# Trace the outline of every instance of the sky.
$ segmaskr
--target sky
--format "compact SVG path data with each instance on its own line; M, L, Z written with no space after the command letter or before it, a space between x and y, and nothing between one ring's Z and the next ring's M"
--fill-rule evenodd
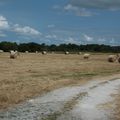
M71 43L76 44L103 44L116 46L120 45L120 0L0 0L0 41L8 41L20 43L34 42L38 43L55 44Z

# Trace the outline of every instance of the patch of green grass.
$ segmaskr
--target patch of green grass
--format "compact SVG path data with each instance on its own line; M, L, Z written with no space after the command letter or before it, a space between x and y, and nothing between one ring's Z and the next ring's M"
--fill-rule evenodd
M106 69L108 70L104 70L100 72L99 73L100 76L101 74L104 75L108 74L119 73L120 71L120 69L115 69L117 70L113 69L114 70L110 69L111 70Z
M94 72L88 73L83 73L79 72L77 73L72 73L61 75L61 78L77 78L86 77L90 77L98 75L97 73L92 73Z

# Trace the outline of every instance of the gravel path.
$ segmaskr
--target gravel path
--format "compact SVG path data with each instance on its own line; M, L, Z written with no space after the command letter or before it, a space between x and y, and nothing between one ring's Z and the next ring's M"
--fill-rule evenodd
M115 106L112 104L107 104L111 102L112 102L114 98L110 95L112 94L116 94L117 92L117 88L120 87L120 79L115 79L117 80L111 80L107 81L101 80L103 81L95 80L97 81L92 81L85 85L81 86L77 86L62 88L52 91L42 96L29 100L24 103L20 104L13 108L11 108L5 111L0 111L0 120L109 120L111 115L112 109Z

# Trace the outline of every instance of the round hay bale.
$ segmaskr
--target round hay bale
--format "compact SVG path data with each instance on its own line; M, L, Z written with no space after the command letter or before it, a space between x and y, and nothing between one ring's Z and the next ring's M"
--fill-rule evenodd
M89 59L90 55L91 54L87 54L87 53L83 55L84 60L85 59Z
M118 61L120 64L120 58L119 56Z
M46 55L48 53L46 51L42 51L42 55Z
M3 53L5 51L1 50L0 49L0 53Z
M116 56L114 55L109 55L108 58L108 62L115 62L116 60Z
M82 53L83 52L78 52L78 55L81 55Z
M68 55L70 53L67 51L65 51L65 55Z
M13 51L10 51L10 59L16 59L17 57L17 52Z
M25 51L25 53L29 53L29 51Z

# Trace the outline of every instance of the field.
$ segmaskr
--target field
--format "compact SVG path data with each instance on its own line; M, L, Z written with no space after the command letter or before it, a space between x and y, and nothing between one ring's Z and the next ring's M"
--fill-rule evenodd
M119 89L117 94L114 95L114 99L115 98L113 102L115 103L115 107L113 111L113 115L114 114L112 119L119 120L120 120L120 89Z
M84 60L82 55L72 54L68 55L60 54L52 54L42 55L39 53L37 54L33 53L29 53L25 54L25 53L20 54L17 59L10 59L9 57L9 53L0 53L0 109L2 109L21 102L32 97L43 94L53 89L69 85L80 84L82 84L94 78L99 77L107 76L119 73L120 71L120 64L116 62L114 63L109 63L107 60L108 54L103 54L101 53L97 54L92 54L89 60Z

